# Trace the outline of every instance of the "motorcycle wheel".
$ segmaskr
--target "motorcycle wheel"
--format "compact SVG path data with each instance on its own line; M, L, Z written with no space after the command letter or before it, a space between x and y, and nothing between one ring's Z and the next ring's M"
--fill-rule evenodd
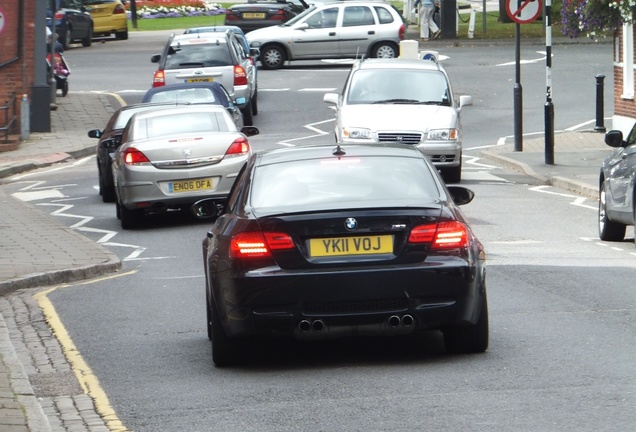
M69 89L68 81L64 81L62 87L62 95L64 98L67 94Z

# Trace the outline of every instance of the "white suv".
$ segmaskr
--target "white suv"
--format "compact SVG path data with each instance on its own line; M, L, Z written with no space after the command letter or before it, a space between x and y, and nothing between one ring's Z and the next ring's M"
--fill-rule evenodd
M357 58L368 57L393 58L399 56L399 42L404 39L406 25L400 13L390 4L380 1L346 1L315 5L283 24L255 30L246 34L251 47L261 50L259 59L263 69L277 69L282 67L286 61L344 58Z
M444 68L435 60L399 59L372 59L359 61L354 64L345 83L342 94L330 93L324 95L324 102L335 105L336 111L335 135L337 143L401 143L418 147L440 170L445 180L451 184L461 181L462 135L460 112L463 106L472 104L472 96L463 95L456 99L453 93L450 81Z
M223 85L243 114L243 121L246 126L253 126L253 115L258 114L257 96L256 67L250 53L246 53L239 39L230 29L222 32L204 32L189 34L171 34L162 54L156 54L151 57L151 62L160 64L153 78L152 87L156 87L170 84L185 83L218 82Z

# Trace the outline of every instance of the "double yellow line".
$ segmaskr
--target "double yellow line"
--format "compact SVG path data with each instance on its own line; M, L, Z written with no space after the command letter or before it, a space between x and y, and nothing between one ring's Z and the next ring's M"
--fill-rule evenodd
M97 413L101 416L109 430L113 432L131 432L123 424L112 407L109 400L98 379L83 358L68 333L48 296L52 292L64 288L75 286L92 284L106 280L135 274L137 270L72 284L60 285L35 294L34 298L38 303L48 324L62 347L64 354L80 384L84 392L93 400Z

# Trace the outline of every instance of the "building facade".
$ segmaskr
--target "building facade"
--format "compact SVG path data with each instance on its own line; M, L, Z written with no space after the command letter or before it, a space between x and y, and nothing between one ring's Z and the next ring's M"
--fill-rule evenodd
M1 0L0 5L0 105L1 109L0 114L0 142L5 139L4 129L9 128L8 132L14 137L20 134L23 123L29 125L29 132L50 132L50 112L51 92L48 83L46 61L46 12L49 0ZM28 110L22 109L23 98L28 105ZM26 111L29 116L28 120L21 118ZM16 103L11 103L15 99Z

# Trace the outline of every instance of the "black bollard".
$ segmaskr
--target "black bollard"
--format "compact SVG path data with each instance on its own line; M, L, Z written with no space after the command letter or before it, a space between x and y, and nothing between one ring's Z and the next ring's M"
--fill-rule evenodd
M594 130L598 132L606 132L606 128L604 126L604 102L603 104L604 96L604 80L605 76L603 74L599 74L595 76L596 80L596 125Z

